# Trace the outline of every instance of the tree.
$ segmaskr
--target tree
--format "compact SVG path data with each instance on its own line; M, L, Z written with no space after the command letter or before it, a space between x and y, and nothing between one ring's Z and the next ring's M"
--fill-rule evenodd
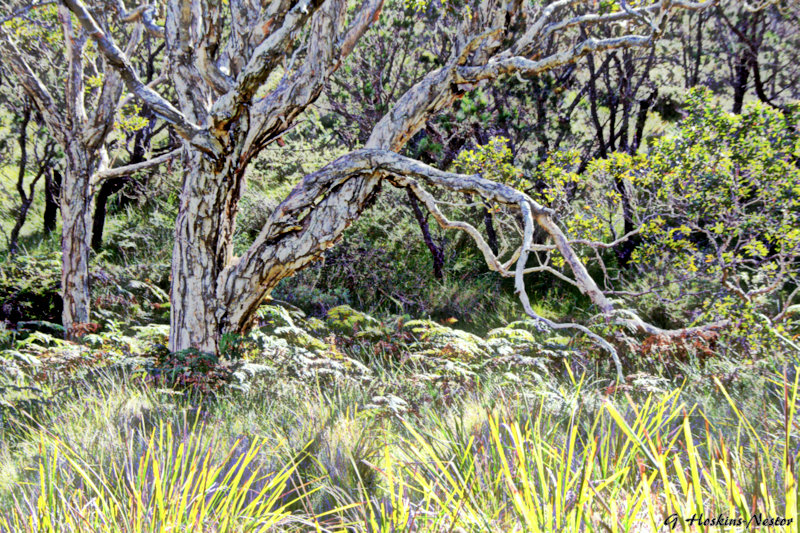
M346 63L344 68L335 73L325 88L325 96L333 111L343 119L338 133L351 150L366 143L372 130L398 95L402 94L422 78L430 67L437 65L437 48L443 44L443 35L435 31L436 19L423 20L420 28L420 21L413 8L402 5L383 7L381 18L362 39L357 50ZM445 258L442 244L435 241L427 218L420 207L418 198L408 189L406 195L412 213L422 235L423 241L431 255L434 278L443 279ZM427 138L424 129L407 147L426 163L433 163L433 150L425 150ZM353 84L354 72L358 72L357 82Z
M56 155L54 142L46 136L46 132L34 131L33 139L29 139L29 130L34 128L36 124L33 107L29 99L24 97L19 115L15 117L18 151L17 167L18 166L16 189L19 196L20 205L15 217L15 221L8 238L8 250L10 254L15 254L18 250L20 233L33 203L36 187L41 178L47 174ZM28 182L26 191L25 182L29 170L31 170L32 177Z
M18 81L41 115L50 133L64 153L66 170L59 189L62 230L61 240L62 260L61 288L63 301L62 324L70 337L78 325L90 322L89 260L92 231L92 213L95 187L102 181L148 165L141 163L126 169L108 169L109 155L106 144L113 130L122 103L123 77L103 56L88 53L89 36L74 20L66 6L54 7L46 3L8 9L10 15L2 20L0 27L0 47ZM121 25L115 27L117 34L127 40L125 54L133 55L146 29L157 34L163 31L152 22L153 8L130 12L118 10ZM104 16L100 19L105 32L111 33L111 17ZM63 54L55 44L59 41L59 26L63 37ZM123 30L128 23L134 24L130 33ZM151 164L161 163L164 159L156 159Z
M617 152L591 162L583 176L563 171L565 164L551 164L543 179L549 184L546 193L567 228L566 232L586 262L602 270L604 287L616 296L657 311L665 327L694 322L725 324L730 345L736 355L773 350L776 342L795 350L800 348L789 336L791 315L797 312L796 298L800 293L797 267L800 262L800 173L797 105L781 111L759 102L748 104L740 115L724 112L708 90L694 89L687 96L687 114L675 134L656 140L645 155ZM634 207L632 216L640 244L632 254L630 269L618 269L610 258L582 243L606 242L609 249L620 237L615 219L623 209L623 196L614 190L616 183L624 182ZM576 184L578 191L569 199L565 193L566 184ZM541 245L535 252L545 253L553 248Z
M699 9L711 4L664 0L632 8L623 0L619 5L603 2L597 11L591 11L592 2L561 0L544 5L512 0L426 7L442 20L438 31L448 31L446 59L398 98L373 128L363 148L351 152L304 178L272 214L256 240L241 257L233 257L232 244L238 201L246 180L247 166L262 148L280 137L319 96L328 77L342 64L380 12L383 0L368 0L351 11L344 0L309 0L274 2L263 8L231 1L226 12L222 4L192 0L173 0L168 3L165 27L169 76L177 94L178 108L142 82L127 57L80 0L64 0L106 57L119 70L129 89L160 116L171 123L184 142L184 174L172 262L170 350L193 348L216 353L222 333L243 331L252 324L257 309L272 288L329 249L385 183L411 190L442 227L463 230L475 240L491 269L514 278L525 312L552 326L559 326L534 314L523 284L535 223L547 233L571 270L575 282L604 314L612 314L615 309L591 277L552 216L553 212L517 190L477 176L443 172L396 153L435 115L472 89L510 75L531 76L575 61L586 54L621 48L653 46L673 9ZM490 203L513 209L521 222L522 243L510 257L498 258L474 226L445 217L427 187L475 195ZM625 33L606 39L591 38L594 28L621 23L644 34ZM615 354L610 345L581 326L586 331ZM554 44L551 53L542 53L544 44Z

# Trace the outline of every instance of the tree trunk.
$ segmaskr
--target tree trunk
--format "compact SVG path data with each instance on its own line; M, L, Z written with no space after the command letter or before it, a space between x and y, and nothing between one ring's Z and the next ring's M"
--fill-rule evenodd
M441 248L434 242L431 234L429 225L423 213L413 192L407 188L407 193L412 210L423 235L423 239L431 254L433 261L434 278L443 280L444 254Z
M78 142L73 141L66 145L67 173L61 191L62 236L61 241L62 263L61 289L63 302L62 323L67 332L67 338L73 338L79 335L78 325L88 323L90 310L89 265L92 219L91 211L92 195L90 180L90 169L85 148Z
M111 178L104 181L98 190L95 205L92 228L92 237L91 246L93 250L97 252L101 249L102 245L105 221L107 212L107 203L110 197L121 190L127 181L127 177Z
M31 197L27 197L22 200L15 222L15 224L11 231L9 241L9 253L13 255L17 252L19 237L22 228L27 218L28 212L33 200L32 195Z
M121 190L128 181L127 176L104 180L97 194L95 209L93 220L92 245L92 250L99 251L102 245L105 221L107 213L107 203L111 196ZM139 115L147 120L147 125L135 133L133 151L127 164L130 165L144 162L151 143L156 117L146 105ZM117 206L127 205L127 198L124 194ZM152 65L147 66L151 69Z
M493 223L493 218L487 206L483 206L482 210L484 223L487 236L487 242L492 252L496 255L498 254L499 248L497 236Z
M43 231L44 235L48 235L54 231L56 227L62 178L61 173L55 168L51 168L45 175L45 205L43 217Z
M26 105L23 112L18 141L20 149L17 189L20 197L21 205L16 220L15 224L11 231L9 242L9 253L13 255L16 251L18 243L19 234L27 216L27 213L33 198L33 193L29 197L25 194L24 185L24 181L27 164L27 126L29 122L31 113L30 106Z
M185 177L176 224L176 235L173 251L171 273L171 308L169 350L176 351L194 348L204 352L217 353L222 329L218 311L220 307L217 289L218 280L231 259L236 200L233 196L232 185L233 177L228 175L229 164L219 165L194 150L187 150L184 166Z
M750 70L749 51L745 50L740 55L735 70L735 76L733 90L733 103L732 112L735 114L742 114L744 98L746 94Z

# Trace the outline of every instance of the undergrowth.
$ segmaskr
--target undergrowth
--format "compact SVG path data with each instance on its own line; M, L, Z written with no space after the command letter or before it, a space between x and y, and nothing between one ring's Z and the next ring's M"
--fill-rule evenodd
M731 361L728 374L718 365L695 373L681 384L654 377L611 386L559 359L550 363L549 379L538 381L487 368L447 394L454 382L423 382L385 339L369 341L336 342L337 349L366 363L375 378L357 387L352 381L298 380L267 371L245 388L219 388L214 396L190 394L144 372L95 358L80 372L52 374L37 386L56 392L34 410L19 402L6 405L0 446L0 531L131 531L426 531L657 531L675 515L678 530L705 531L684 522L694 515L760 521L775 518L793 519L793 524L764 527L761 531L796 531L798 487L796 465L800 448L798 406L800 370L774 360L742 365ZM733 368L753 381L730 378ZM240 353L254 353L229 342Z

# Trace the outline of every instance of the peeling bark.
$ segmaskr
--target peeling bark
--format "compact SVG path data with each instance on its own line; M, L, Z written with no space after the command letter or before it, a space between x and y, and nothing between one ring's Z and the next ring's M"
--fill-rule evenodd
M76 325L89 323L90 303L89 266L92 220L92 210L91 171L85 148L81 144L73 142L66 146L67 174L63 182L60 197L60 207L62 218L62 235L61 239L62 261L61 290L63 302L62 323L66 329L68 338L72 338L77 334Z
M49 88L31 68L26 57L11 35L0 24L0 50L23 89L41 114L50 134L61 147L65 155L66 170L62 180L59 172L53 168L53 179L48 179L44 227L46 233L55 228L55 202L58 197L62 219L61 256L62 265L61 288L63 303L62 322L68 339L81 334L81 325L90 322L89 256L92 237L92 213L96 172L103 171L108 159L105 144L115 122L114 118L121 103L123 84L139 78L122 69L111 68L119 65L108 55L101 71L102 84L93 102L87 106L87 91L84 83L87 67L85 52L87 40L91 37L102 46L108 42L107 36L85 9L71 10L65 3L58 6L58 18L64 39L66 62L66 75L62 85L56 86L64 95L64 106L58 106ZM122 58L134 52L142 36L142 27L136 24L124 49L112 49ZM142 21L145 26L152 23L154 10L146 8L132 15L130 20ZM151 88L143 86L143 91L155 94ZM172 107L168 106L160 109L168 113ZM156 104L164 104L163 99L156 99ZM74 13L80 24L74 24ZM91 20L91 28L84 27Z
M320 94L328 77L337 68L379 14L383 0L366 0L352 16L349 28L344 28L345 0L276 2L259 14L241 2L232 1L231 36L224 46L221 42L221 12L197 0L170 0L165 30L171 77L180 110L139 80L125 54L98 27L80 0L64 0L135 95L175 127L184 140L184 178L176 227L172 269L170 350L195 348L216 353L222 333L245 331L252 323L256 310L277 283L310 263L330 248L377 194L383 181L409 189L443 228L465 231L476 243L491 270L513 278L525 311L545 324L552 324L534 313L525 292L524 275L537 269L526 266L535 224L545 230L574 277L552 271L578 287L609 318L616 310L593 280L550 212L519 190L481 178L444 172L396 153L439 111L448 107L465 92L506 74L534 75L606 50L651 46L673 9L703 9L714 1L663 0L648 6L607 14L566 15L575 0L557 0L544 8L517 0L487 0L477 4L470 17L463 17L453 33L452 48L442 67L432 71L400 97L374 127L363 149L351 152L304 178L274 211L249 249L238 259L231 255L236 212L248 163L265 146L281 136ZM470 195L517 210L523 219L524 233L519 249L504 261L497 257L497 247L486 241L478 230L465 222L447 220L423 185ZM604 39L582 38L576 43L566 39L556 51L536 47L569 28L625 21L646 32ZM285 62L285 74L273 91L257 98L258 92L279 59ZM581 325L556 326L578 328L608 350L622 373L616 353L608 343ZM307 39L290 53L293 31L308 26ZM305 58L296 66L298 50Z

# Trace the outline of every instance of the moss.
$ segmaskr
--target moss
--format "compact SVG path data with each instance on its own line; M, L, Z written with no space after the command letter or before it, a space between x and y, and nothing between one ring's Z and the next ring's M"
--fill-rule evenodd
M491 351L484 340L473 334L463 331L450 328L428 320L415 320L404 324L403 328L412 332L419 340L409 346L410 350L431 357L442 357L446 359L457 359L472 360L491 356Z
M530 332L523 329L514 329L506 327L508 328L499 328L489 331L488 336L489 339L499 338L507 340L514 344L536 344L537 342L534 336Z
M333 308L328 311L326 319L329 327L333 330L337 332L350 334L370 328L375 328L380 326L380 322L374 318L364 313L357 311L346 305L342 305Z
M279 328L290 327L295 327L295 324L288 310L279 306L266 305L260 307L257 312L257 318L259 326L263 328L268 332L272 332Z
M422 334L431 329L440 328L444 328L439 324L431 320L417 319L415 320L411 320L406 322L402 324L402 329L409 331L416 334Z
M309 333L298 327L283 327L277 328L274 332L275 336L282 338L292 345L311 350L322 351L330 348L327 344L309 334Z
M331 333L330 329L326 323L322 320L316 317L311 317L304 320L302 323L303 328L310 332L315 336L319 338L327 337Z

